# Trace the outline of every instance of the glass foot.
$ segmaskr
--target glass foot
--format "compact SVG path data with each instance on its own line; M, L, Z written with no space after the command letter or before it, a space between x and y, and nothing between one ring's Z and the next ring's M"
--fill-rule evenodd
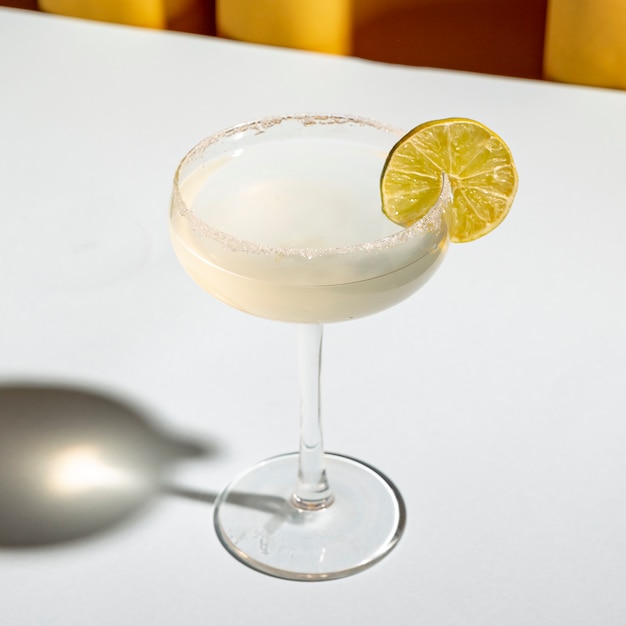
M285 579L315 581L342 578L366 569L384 557L398 542L405 526L406 512L402 498L393 484L376 470L354 459L334 454L325 454L326 468L334 500L328 507L316 510L301 510L292 501L298 470L298 453L293 453L272 458L249 470L231 483L217 499L214 520L219 539L230 553L249 567L264 573Z

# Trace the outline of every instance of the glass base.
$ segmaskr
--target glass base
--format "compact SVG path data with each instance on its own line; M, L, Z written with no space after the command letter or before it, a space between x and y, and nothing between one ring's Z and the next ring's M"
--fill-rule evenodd
M263 573L290 580L315 581L342 578L366 569L384 557L398 542L405 526L406 512L402 498L393 484L375 469L348 457L332 454L325 455L327 473L334 499L328 507L316 510L301 510L292 500L298 469L298 453L293 453L272 458L261 463L234 480L217 499L214 520L219 539L231 554L248 566Z

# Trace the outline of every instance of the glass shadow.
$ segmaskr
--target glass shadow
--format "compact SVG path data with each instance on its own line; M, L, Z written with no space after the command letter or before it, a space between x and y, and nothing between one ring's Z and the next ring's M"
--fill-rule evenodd
M148 507L162 489L162 482L172 465L186 459L215 454L215 448L182 439L165 432L142 410L125 401L97 391L60 386L24 384L0 384L0 549L15 549L56 545L88 538L108 531L138 515Z

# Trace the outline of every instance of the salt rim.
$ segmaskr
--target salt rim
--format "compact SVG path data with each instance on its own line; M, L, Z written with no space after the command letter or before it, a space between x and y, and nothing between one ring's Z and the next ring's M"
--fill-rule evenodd
M442 172L442 189L436 202L426 215L410 226L384 238L358 244L325 248L309 248L268 246L240 238L209 225L191 210L184 201L180 192L180 174L183 167L197 159L209 146L234 135L251 131L260 134L283 122L290 121L300 122L303 126L316 125L347 124L366 126L403 136L404 131L367 118L345 115L294 114L277 117L270 117L240 124L207 137L190 150L182 160L175 172L172 204L177 213L189 221L194 231L203 237L212 239L230 252L276 257L299 257L310 258L335 255L342 255L357 252L371 252L388 249L404 243L421 233L436 231L440 224L445 207L449 204L452 194L449 178Z

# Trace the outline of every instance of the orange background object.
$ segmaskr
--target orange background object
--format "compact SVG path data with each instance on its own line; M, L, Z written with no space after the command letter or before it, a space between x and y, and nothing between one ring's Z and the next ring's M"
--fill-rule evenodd
M146 26L355 56L371 60L409 65L461 70L490 74L620 88L626 87L626 0L38 0L0 0L0 5L35 10L54 6L85 5L108 5L113 14L121 12L120 6L141 5L145 18L151 10L156 17Z

